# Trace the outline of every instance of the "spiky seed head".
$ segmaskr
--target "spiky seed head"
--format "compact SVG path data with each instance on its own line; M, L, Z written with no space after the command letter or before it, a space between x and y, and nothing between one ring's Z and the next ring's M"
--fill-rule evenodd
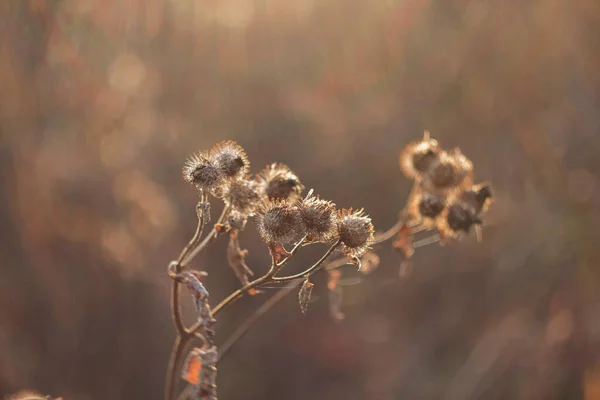
M309 241L318 242L328 242L337 236L338 230L337 221L338 223L338 216L334 203L320 199L312 195L298 202L297 206L301 220L304 225Z
M479 184L473 186L470 188L461 192L458 196L458 201L459 201L472 210L473 213L478 214L486 211L492 201L492 191L491 187L487 184Z
M209 192L213 192L220 187L223 182L223 176L221 172L210 160L207 154L203 152L194 154L187 159L182 171L184 179L189 182L195 185L198 189L205 190Z
M363 210L354 211L351 209L344 209L339 212L338 232L340 240L343 246L342 252L350 257L360 257L368 248L374 239L374 229L370 218L364 215Z
M481 218L477 215L473 213L470 209L463 204L456 203L449 207L447 218L448 227L453 231L457 233L461 231L468 233L474 224L481 224L482 222Z
M459 150L455 150L452 154L442 151L434 164L429 169L423 182L423 186L428 190L435 192L452 190L470 186L472 183L472 163L462 155Z
M219 194L227 205L231 207L234 212L247 216L253 216L261 200L259 193L258 185L254 180L246 179L237 179L228 182L222 186L222 188Z
M214 146L210 153L210 159L221 172L224 177L229 178L238 178L243 177L247 174L249 167L249 162L246 154L242 147L235 142L230 140L219 142Z
M431 194L425 193L422 197L419 202L419 212L422 217L426 218L433 219L440 215L444 208L444 204L443 200L436 196Z
M274 243L281 244L290 243L304 234L304 227L297 207L286 202L282 201L264 203L259 211L258 228L260 236L265 242L270 244Z
M431 139L428 132L426 131L422 140L420 141L411 143L404 148L400 155L399 159L400 167L404 174L409 178L413 178L428 171L431 166L435 163L438 158L440 150L438 143L435 139Z
M273 163L261 171L258 176L261 187L261 191L265 199L271 201L284 200L290 202L298 200L304 187L298 177L291 171L287 165L280 163Z

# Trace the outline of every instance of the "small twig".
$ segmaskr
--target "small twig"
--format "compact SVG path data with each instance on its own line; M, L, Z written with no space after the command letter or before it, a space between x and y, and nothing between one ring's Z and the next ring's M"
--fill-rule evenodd
M216 226L222 223L231 209L225 205L221 214L212 229L197 246L193 249L182 259L181 263L182 267L187 265L210 243L217 238L219 233L216 228Z
M219 361L221 361L238 340L242 338L260 319L263 316L289 293L300 285L304 280L299 279L288 286L282 288L274 295L270 298L233 332L219 348Z
M181 363L184 353L184 349L188 343L187 337L182 340L182 335L177 335L170 355L167 372L167 375L165 383L165 399L172 399L175 395L174 390L175 392L176 382L178 378L176 374L177 366Z
M340 245L341 241L338 239L327 251L314 265L302 272L293 275L281 277L274 277L271 279L275 282L289 282L289 281L305 277L319 270L323 263L333 252Z
M180 273L183 267L182 261L188 253L198 242L202 234L206 219L205 212L205 205L206 198L204 193L202 193L196 209L198 219L198 223L194 234L187 245L183 249L177 261L174 265L174 276ZM181 285L178 279L173 279L171 287L171 308L174 324L179 335L187 332L183 320L180 299ZM172 278L174 277L171 271L168 271Z

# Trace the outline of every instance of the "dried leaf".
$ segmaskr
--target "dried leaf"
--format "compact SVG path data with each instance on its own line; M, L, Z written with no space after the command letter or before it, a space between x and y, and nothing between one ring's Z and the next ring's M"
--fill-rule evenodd
M198 349L193 349L190 353L184 363L182 371L182 379L191 384L195 384L199 383L200 379L200 372L202 365L200 356L197 351Z
M393 247L399 251L405 259L411 258L414 253L414 250L412 244L412 234L411 230L408 226L404 225L399 231L397 240L393 242Z
M230 233L230 238L227 250L227 259L229 265L242 285L247 285L249 281L248 277L255 275L247 265L245 261L248 251L246 250L241 250L239 243L238 232L233 229Z
M341 271L337 270L329 270L328 273L329 277L328 281L327 286L330 291L335 289L336 288L341 277Z
M217 373L216 364L218 360L218 354L215 346L205 350L198 348L194 348L190 353L184 364L182 378L195 386L194 387L191 398L197 400L217 400L216 385L216 375Z
M329 303L330 313L333 319L337 321L341 321L341 320L345 319L345 314L341 312L341 310L343 299L343 291L341 286L336 286L334 289L329 291Z
M176 275L176 279L183 284L185 284L193 298L197 311L200 311L202 307L202 302L206 302L208 298L209 294L208 292L200 280L201 277L206 276L205 272L189 270L190 271L184 271Z
M298 295L298 299L302 314L306 314L307 309L311 296L312 291L314 284L310 282L307 277L306 279L301 287Z
M341 271L337 270L328 271L329 277L328 281L327 286L329 290L329 307L331 316L334 320L339 321L343 320L346 316L341 312L341 308L343 299L343 293L342 288L339 283L341 276Z
M279 263L280 262L284 259L290 257L291 255L282 245L278 243L273 242L268 244L270 252L270 253L275 263Z

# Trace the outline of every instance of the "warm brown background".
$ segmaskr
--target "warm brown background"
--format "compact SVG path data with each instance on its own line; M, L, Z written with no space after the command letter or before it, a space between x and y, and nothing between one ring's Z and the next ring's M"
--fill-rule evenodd
M594 366L600 341L600 277L597 229L600 225L600 3L596 0L326 0L1 0L0 5L0 395L28 388L70 399L161 399L167 357L174 335L169 314L167 265L194 231L195 192L181 179L180 169L186 156L229 137L246 148L255 172L272 160L288 163L308 187L342 207L365 206L380 231L391 225L411 186L396 167L399 149L427 129L446 147L459 146L475 163L477 179L493 181L497 197L480 245L473 238L445 247L432 246L419 250L410 279L397 280L399 257L387 246L378 249L383 264L361 284L346 288L344 323L329 320L322 276L316 279L318 299L303 319L291 295L239 343L219 368L220 399L450 399L583 399L600 399ZM209 287L215 300L237 287L224 261L225 241L220 241L194 263L210 270ZM259 297L232 307L217 328L220 340L260 303ZM242 239L254 269L262 272L269 255L251 227ZM304 265L319 255L309 250L298 262Z

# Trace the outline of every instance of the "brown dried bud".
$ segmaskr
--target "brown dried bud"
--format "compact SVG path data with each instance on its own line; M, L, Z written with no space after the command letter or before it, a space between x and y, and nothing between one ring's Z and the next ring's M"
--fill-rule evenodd
M425 176L423 182L423 187L430 192L445 192L457 188L470 186L472 183L472 175L473 167L471 162L461 153L459 149L455 149L453 153L440 152L438 160L430 167Z
M297 176L284 164L280 163L273 163L261 171L258 176L262 193L265 199L270 201L283 200L290 202L296 201L299 197L304 187Z
M429 137L429 132L425 131L423 139L418 142L414 142L406 146L401 153L399 159L401 169L408 178L414 178L421 174L425 173L438 159L440 149L437 141Z
M235 213L247 216L253 216L260 202L259 188L257 183L254 180L242 179L237 180L233 180L223 185L219 194L227 205L230 206Z
M214 146L210 153L210 159L219 170L224 177L229 178L238 178L243 177L247 174L249 167L249 162L246 153L236 142L229 140L218 143Z
M193 155L187 159L183 168L182 172L185 180L195 185L199 189L209 192L215 191L224 181L222 173L210 160L206 153L199 153Z
M441 214L446 206L445 201L446 196L433 194L427 192L422 189L418 189L410 199L408 207L408 213L412 222L423 225L424 227L428 229L436 225L436 220Z
M339 212L338 232L340 240L343 245L343 253L352 258L358 258L366 251L374 239L374 229L370 218L364 215L363 210L354 211L344 209Z
M337 236L337 227L338 217L334 203L317 198L311 195L298 202L298 207L300 218L305 227L308 241L317 242L328 242Z
M230 233L230 240L227 249L227 258L229 266L231 267L239 281L243 286L249 283L248 277L254 275L251 269L247 265L245 259L248 252L246 249L242 250L240 246L237 231L233 230Z
M281 244L290 243L304 234L304 228L298 212L298 208L283 201L265 203L261 208L258 221L258 228L261 238L268 244L274 243Z
M486 211L491 202L492 194L491 189L489 185L476 185L468 190L463 191L459 194L446 213L440 224L439 230L447 236L454 237L462 232L469 233L471 228L475 225L481 225L483 222L481 214Z
M306 313L311 296L312 291L314 284L310 282L307 277L302 285L298 295L298 299L302 314L306 314Z

